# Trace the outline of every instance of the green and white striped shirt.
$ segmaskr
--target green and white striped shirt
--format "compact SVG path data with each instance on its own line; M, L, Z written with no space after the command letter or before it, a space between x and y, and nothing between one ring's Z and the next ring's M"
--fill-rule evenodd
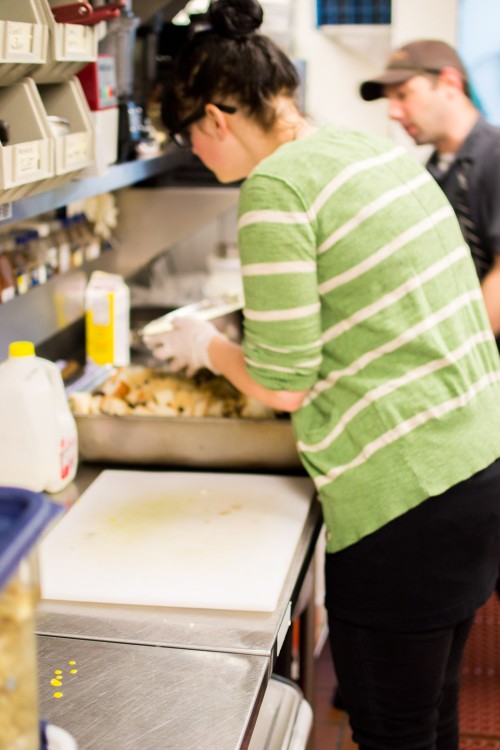
M428 172L402 147L372 135L325 126L313 135L284 145L257 166L241 188L238 232L245 294L244 345L247 366L253 379L272 390L310 390L302 408L291 417L301 457L319 492L328 531L328 552L343 549L424 501L483 469L500 456L500 362L470 254L450 205Z

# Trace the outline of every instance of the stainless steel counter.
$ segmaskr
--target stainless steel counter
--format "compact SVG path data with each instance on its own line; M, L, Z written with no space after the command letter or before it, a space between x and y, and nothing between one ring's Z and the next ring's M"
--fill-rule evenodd
M38 636L40 716L70 732L77 741L79 750L231 750L247 748L268 680L269 660L265 657L90 641L75 639ZM55 688L51 683L55 670L62 670L61 686ZM59 698L53 698L55 692L64 694Z
M79 750L173 750L236 750L247 748L266 686L285 638L286 642L280 662L290 649L290 624L293 614L301 614L300 684L306 698L311 702L314 688L313 649L314 602L311 564L322 523L321 507L312 495L310 510L276 609L272 613L91 604L83 603L40 601L37 620L41 716L71 732L79 742ZM82 464L74 483L53 499L70 507L105 467ZM65 671L62 687L55 688L50 684L55 668ZM69 660L76 661L77 675L68 674ZM53 697L56 688L65 694L60 700Z

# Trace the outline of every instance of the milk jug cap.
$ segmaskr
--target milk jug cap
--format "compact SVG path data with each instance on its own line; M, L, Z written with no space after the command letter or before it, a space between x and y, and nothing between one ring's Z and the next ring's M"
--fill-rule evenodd
M27 341L17 341L15 342L11 342L9 346L9 357L22 357L33 356L35 353L34 343Z

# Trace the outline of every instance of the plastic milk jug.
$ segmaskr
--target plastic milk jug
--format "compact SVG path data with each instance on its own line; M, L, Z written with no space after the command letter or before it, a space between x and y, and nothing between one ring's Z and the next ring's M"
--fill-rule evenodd
M76 424L69 407L60 370L54 363L36 356L34 346L31 342L20 341L9 344L9 358L0 364L0 485L19 487L41 492L57 493L70 483L76 474L78 459L78 441Z
M130 361L130 290L120 275L97 271L93 271L85 293L85 328L87 361L98 365L111 364L119 366L127 366Z

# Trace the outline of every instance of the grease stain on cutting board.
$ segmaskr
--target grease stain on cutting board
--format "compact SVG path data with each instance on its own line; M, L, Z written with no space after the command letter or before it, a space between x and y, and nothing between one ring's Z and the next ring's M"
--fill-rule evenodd
M219 499L217 508L208 506L200 508L200 496L207 493L201 492L197 495L180 496L163 492L157 496L150 496L139 503L135 502L125 502L120 506L119 513L115 512L107 518L107 534L123 543L130 542L139 538L146 541L148 537L157 536L159 526L175 534L176 521L183 522L190 517L194 523L201 527L210 525L218 518L230 517L244 509L242 503L235 503L231 497L226 500ZM93 538L98 543L99 532L88 530L85 535L88 542L92 543ZM260 521L256 518L248 520L252 524L256 524Z

